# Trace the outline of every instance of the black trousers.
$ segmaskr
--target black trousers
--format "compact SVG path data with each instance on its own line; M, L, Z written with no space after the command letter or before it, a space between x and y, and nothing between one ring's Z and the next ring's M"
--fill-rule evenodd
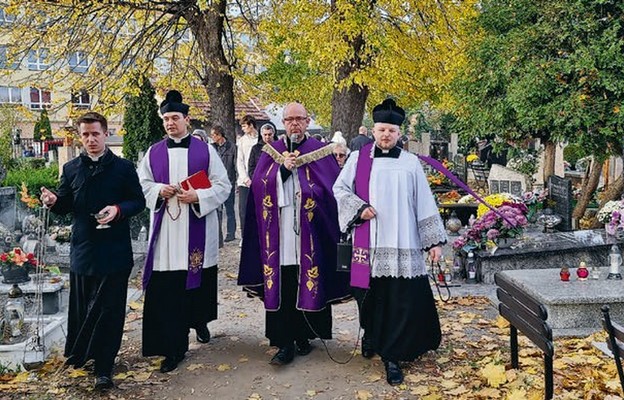
M96 376L111 376L115 358L119 350L121 343L126 312L126 302L128 282L130 271L121 273L99 276L87 276L70 272L70 287L67 337L64 354L68 358L66 363L77 368L81 367L89 360L93 358Z
M142 339L142 352L144 356L183 356L188 350L190 328L200 327L217 318L217 266L202 269L201 284L199 288L186 290L187 271L153 272L145 292Z
M281 266L281 301L280 308L276 311L266 311L266 336L270 341L271 346L283 347L292 343L298 340L320 338L327 339L331 339L332 335L332 321L331 306L327 305L323 310L317 312L297 310L296 305L298 292L299 270L299 266L295 265Z

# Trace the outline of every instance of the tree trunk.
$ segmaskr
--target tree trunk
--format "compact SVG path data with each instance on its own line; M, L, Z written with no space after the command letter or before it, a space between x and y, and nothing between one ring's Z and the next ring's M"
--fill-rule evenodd
M226 1L214 1L212 5L200 12L194 9L184 15L197 41L198 47L203 63L203 69L201 78L210 100L210 123L222 125L229 140L235 142L234 81L232 74L232 67L226 57L222 41L224 33L224 16L226 12Z
M599 184L600 176L602 172L603 161L597 161L595 158L592 163L590 172L589 176L582 189L580 197L574 210L573 209L572 218L579 219L583 217L590 201Z
M341 131L348 144L358 133L358 129L362 122L366 103L369 93L369 88L365 85L360 85L351 81L351 75L355 72L362 69L371 63L370 57L362 57L366 43L364 36L360 33L352 36L342 38L352 49L351 58L344 60L336 69L336 80L332 97L332 105L331 126L332 132ZM363 16L372 17L375 1L349 0L353 7L359 9ZM332 0L331 7L333 12L340 12L336 5L336 1ZM344 81L348 82L345 86Z
M338 130L342 132L348 144L354 136L358 134L358 129L362 123L366 102L368 95L368 88L353 84L341 90L334 89L332 100L332 114L331 125L332 133Z
M605 191L603 196L599 204L599 210L609 201L620 199L624 190L624 176L620 175L615 181L613 181ZM592 228L599 228L602 224L596 220L592 221Z
M544 160L543 183L545 187L548 181L548 177L554 175L555 167L555 157L556 147L555 143L550 140L546 140L544 144L545 149L544 150Z

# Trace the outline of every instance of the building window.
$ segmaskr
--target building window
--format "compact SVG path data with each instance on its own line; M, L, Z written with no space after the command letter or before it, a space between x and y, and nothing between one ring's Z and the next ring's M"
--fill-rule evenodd
M22 96L21 89L17 87L4 86L0 86L0 103L5 104L22 104Z
M29 70L45 70L49 67L48 58L48 50L44 48L40 49L34 50L29 51L28 60L28 66Z
M90 107L90 97L89 93L85 90L81 90L72 94L72 104L75 108L82 109L86 109Z
M0 25L7 25L11 24L15 22L15 16L7 13L5 12L4 8L0 7Z
M83 73L87 72L89 65L86 53L78 51L71 54L69 59L69 63L70 69L74 72Z
M30 109L36 109L49 108L51 104L51 92L48 90L31 87L30 90Z
M0 45L0 68L5 69L15 69L19 68L19 62L15 60L10 60L9 62L9 47L6 45Z

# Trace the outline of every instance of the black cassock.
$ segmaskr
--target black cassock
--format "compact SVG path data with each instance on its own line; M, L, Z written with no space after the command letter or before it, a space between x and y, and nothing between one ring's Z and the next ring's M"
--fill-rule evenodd
M190 328L200 327L217 318L217 266L202 269L201 286L195 289L186 290L187 271L153 271L145 291L142 338L142 352L144 356L183 356L188 350Z
M358 303L360 312L360 323L368 338L372 341L374 350L385 360L394 361L412 361L428 351L437 349L441 341L441 334L440 325L434 299L427 275L411 279L386 277L370 279L370 289L351 288Z

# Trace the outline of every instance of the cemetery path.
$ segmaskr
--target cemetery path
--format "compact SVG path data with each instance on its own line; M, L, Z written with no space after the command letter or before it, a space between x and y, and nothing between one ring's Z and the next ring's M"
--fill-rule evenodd
M213 340L208 344L198 344L192 331L188 356L173 373L165 374L159 373L159 358L143 358L140 353L142 302L131 302L119 361L114 378L117 388L101 395L92 391L93 378L86 371L63 368L61 357L52 360L37 374L20 373L0 375L0 399L246 399L250 400L289 399L354 399L359 400L382 399L543 399L543 367L540 351L521 336L521 370L509 370L508 325L497 316L497 311L485 297L455 297L448 303L438 302L443 332L443 342L438 352L431 352L405 367L405 384L395 387L386 384L382 361L377 357L367 361L358 353L348 364L340 364L330 360L320 340L313 341L314 349L307 357L297 356L292 364L277 369L267 363L275 351L264 337L264 310L260 301L246 296L236 284L239 247L235 240L222 249L219 276L219 319L209 324ZM562 399L619 399L619 384L613 361L593 348L591 342L595 337L580 339L557 339L555 363L555 393ZM356 344L358 329L356 307L354 301L334 307L334 339L327 343L329 354L338 361L346 361Z

